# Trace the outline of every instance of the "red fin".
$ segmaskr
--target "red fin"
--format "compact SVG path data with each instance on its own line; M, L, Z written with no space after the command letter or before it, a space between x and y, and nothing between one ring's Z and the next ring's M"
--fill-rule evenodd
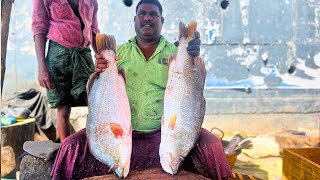
M171 116L169 122L168 127L171 129L173 129L175 125L176 121L176 114L175 114Z
M110 126L111 130L115 136L115 137L119 137L120 135L120 138L123 134L123 130L121 126L119 124L115 123L110 123Z

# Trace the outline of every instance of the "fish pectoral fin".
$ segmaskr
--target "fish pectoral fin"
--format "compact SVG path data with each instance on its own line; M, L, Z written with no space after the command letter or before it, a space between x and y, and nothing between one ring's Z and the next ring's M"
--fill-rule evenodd
M175 115L177 114L173 114L170 118L168 126L168 128L173 129L176 123L177 116Z
M98 78L99 74L98 72L95 72L91 74L87 82L86 87L87 94L89 94L90 91L93 85L95 79Z
M116 138L121 137L122 137L124 132L123 133L123 129L119 124L115 123L110 123L110 127L112 132Z
M126 74L124 69L122 68L118 68L118 74L123 77L123 78L126 85Z

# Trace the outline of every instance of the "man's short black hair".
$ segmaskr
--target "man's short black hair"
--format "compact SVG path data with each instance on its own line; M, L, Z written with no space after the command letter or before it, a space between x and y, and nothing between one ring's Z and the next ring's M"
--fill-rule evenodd
M140 0L136 7L136 13L138 9L138 7L142 4L143 4L147 3L156 5L159 9L161 16L162 14L162 6L158 0Z

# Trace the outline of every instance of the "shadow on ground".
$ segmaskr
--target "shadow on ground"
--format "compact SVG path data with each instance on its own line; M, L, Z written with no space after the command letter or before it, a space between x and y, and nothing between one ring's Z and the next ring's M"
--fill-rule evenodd
M258 165L249 161L245 161L237 160L234 167L233 167L232 171L235 172L247 175L251 175L255 177L260 178L264 180L268 180L269 175L268 172L260 168L260 165Z

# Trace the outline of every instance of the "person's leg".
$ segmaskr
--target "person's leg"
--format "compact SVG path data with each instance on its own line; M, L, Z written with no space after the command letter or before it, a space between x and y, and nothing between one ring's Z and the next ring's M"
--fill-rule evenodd
M57 43L50 41L47 55L46 60L47 65L49 70L51 79L53 84L53 89L47 89L47 98L51 108L57 108L57 129L59 137L61 142L68 136L71 134L70 130L71 128L69 120L70 113L71 109L71 105L73 98L70 94L70 91L72 87L72 76L69 75L72 73L70 66L70 60L69 49L63 47Z
M86 129L83 129L67 137L62 143L56 157L53 168L51 173L52 179L82 179L87 177L98 176L103 175L109 173L109 168L105 165L99 161L90 153L86 133Z
M85 128L66 138L61 145L56 157L53 168L51 173L52 179L80 179L88 177L104 175L112 172L109 167L105 165L96 159L91 153L89 149L88 141ZM161 168L159 153L159 147L161 135L160 130L155 131L147 133L133 133L133 145L131 159L130 170L135 169L157 168Z
M61 142L63 142L64 139L70 135L71 131L71 125L69 120L71 109L71 107L67 105L59 105L57 108L57 129L59 137Z
M208 131L202 128L199 139L195 146L186 158L182 165L183 169L213 179L228 179L232 175L230 167L226 159L223 147L220 139L219 139L214 135Z
M130 170L133 169L138 169L157 168L161 168L159 152L159 148L161 137L161 133L160 129L152 132L142 132L144 133L134 132L132 134L132 153L131 157Z

